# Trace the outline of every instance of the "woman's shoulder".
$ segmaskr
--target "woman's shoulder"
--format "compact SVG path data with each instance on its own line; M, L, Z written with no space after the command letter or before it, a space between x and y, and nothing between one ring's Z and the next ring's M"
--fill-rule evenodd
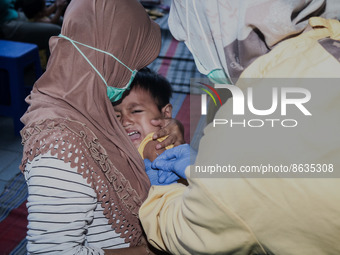
M25 168L23 172L28 186L39 186L43 185L48 187L52 189L61 189L68 190L71 192L79 192L87 194L92 197L96 198L96 194L91 186L83 176L78 171L77 167L72 167L70 162L66 162L62 159L59 159L56 155L52 155L51 151L37 156L32 160L27 163Z

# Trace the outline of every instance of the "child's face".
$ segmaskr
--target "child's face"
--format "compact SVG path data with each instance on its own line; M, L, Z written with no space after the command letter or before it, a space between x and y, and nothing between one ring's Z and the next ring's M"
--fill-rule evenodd
M171 108L170 111L170 116L165 112L165 108L169 106L169 105L166 106L160 111L151 95L146 91L142 89L138 88L133 88L130 92L122 101L119 105L113 106L116 112L116 116L122 124L135 147L138 148L140 144L147 135L152 132L158 131L160 127L156 127L151 124L151 120L156 118L165 117L171 117Z

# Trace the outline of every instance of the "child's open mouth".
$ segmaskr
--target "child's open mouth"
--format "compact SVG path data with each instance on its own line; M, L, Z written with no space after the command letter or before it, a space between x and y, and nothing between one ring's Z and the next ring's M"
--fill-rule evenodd
M141 135L138 131L131 131L133 132L129 132L127 133L131 140L132 141L139 139L140 139Z

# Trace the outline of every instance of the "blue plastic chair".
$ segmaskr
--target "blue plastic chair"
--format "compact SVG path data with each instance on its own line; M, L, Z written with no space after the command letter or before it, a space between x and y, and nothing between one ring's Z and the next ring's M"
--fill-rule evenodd
M3 77L0 80L1 84L0 84L2 93L0 103L0 115L12 117L14 122L14 129L15 135L19 135L20 130L22 129L23 125L19 120L26 110L28 106L24 98L29 94L32 87L31 86L27 87L25 84L25 69L33 65L35 74L35 81L41 76L42 70L40 62L39 51L37 45L28 43L17 42L4 40L0 40L0 69L4 75L8 77L7 79ZM9 96L3 94L7 89Z

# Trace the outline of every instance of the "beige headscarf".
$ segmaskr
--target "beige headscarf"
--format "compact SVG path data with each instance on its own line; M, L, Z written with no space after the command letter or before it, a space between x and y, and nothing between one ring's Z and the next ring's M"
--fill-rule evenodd
M104 214L115 229L132 247L141 242L142 231L138 218L138 211L139 207L146 197L150 184L144 169L144 163L120 124L115 117L114 110L106 93L106 85L100 77L70 41L60 37L52 37L50 41L51 54L46 71L40 79L36 82L30 95L26 100L30 105L27 111L21 119L25 126L21 132L24 148L21 170L24 170L26 163L38 155L50 151L52 154L78 168L78 172L82 174L97 192L98 199L104 208ZM130 68L138 70L153 61L159 53L161 41L159 26L150 20L144 9L137 0L72 0L66 11L61 34L74 40L112 54ZM109 86L121 88L127 84L131 76L131 72L116 60L108 55L83 46L77 45L101 74Z
M173 0L169 18L169 25L171 32L176 39L185 42L194 57L196 65L201 73L207 75L214 70L221 70L234 84L242 72L257 58L267 53L280 42L303 32L308 25L308 18L315 16L321 16L327 18L339 18L340 0L239 0L235 1L221 0Z

